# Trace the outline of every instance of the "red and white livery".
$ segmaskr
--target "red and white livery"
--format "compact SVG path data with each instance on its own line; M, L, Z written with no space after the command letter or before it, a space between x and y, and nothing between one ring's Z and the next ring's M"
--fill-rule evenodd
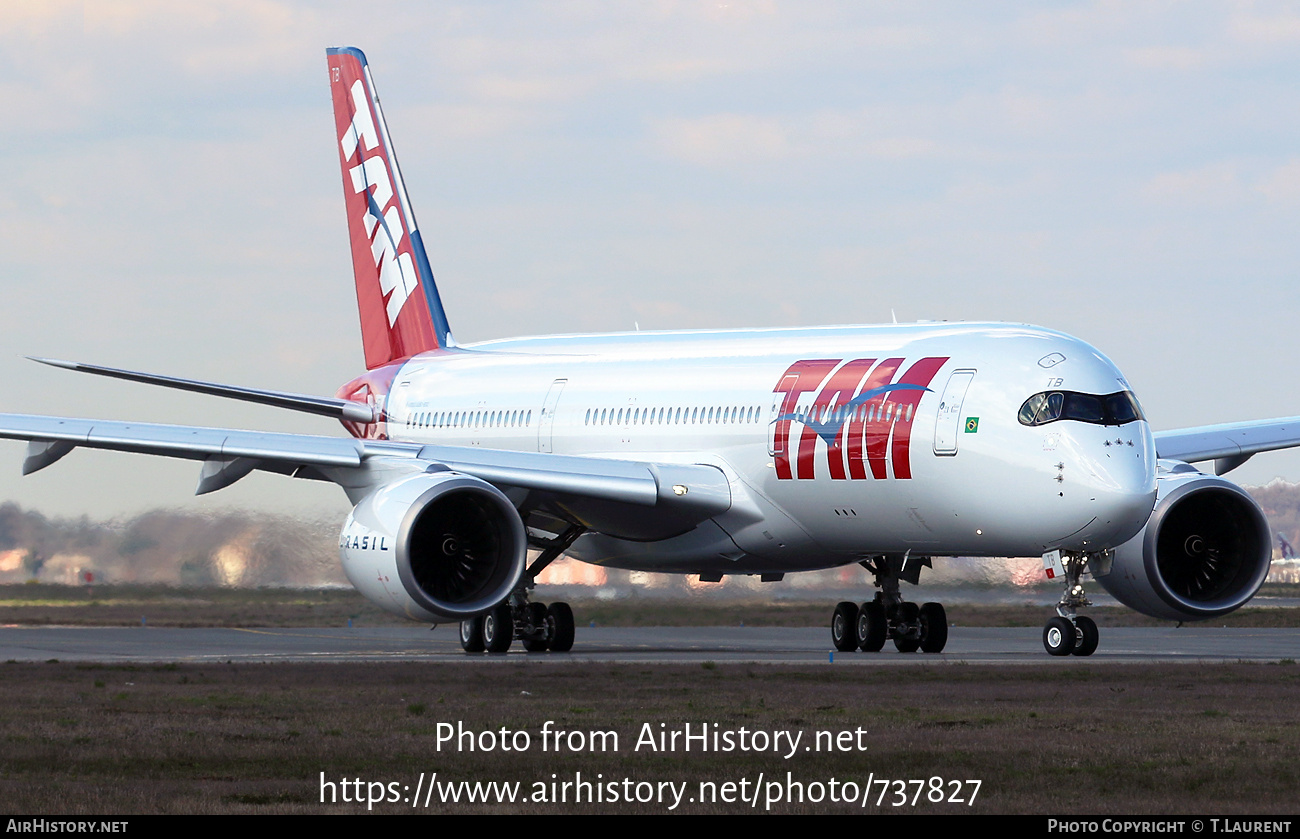
M776 580L789 573L858 563L872 576L878 594L865 603L841 602L831 616L832 640L838 649L942 652L949 627L941 604L910 602L899 583L918 584L922 569L948 556L1042 556L1049 574L1064 581L1064 595L1042 635L1052 655L1090 655L1098 645L1097 625L1083 614L1087 575L1133 609L1175 621L1224 615L1251 599L1268 573L1272 539L1260 507L1222 475L1258 452L1300 445L1300 418L1153 433L1124 375L1103 354L1077 338L1025 324L961 323L553 336L457 345L451 335L365 57L355 48L333 48L327 64L367 370L330 398L254 389L47 359L56 366L337 417L352 436L330 437L0 414L0 436L30 441L24 471L45 468L79 446L200 460L199 493L212 492L258 470L337 483L355 505L338 539L344 569L361 593L388 609L420 621L460 620L464 649L504 651L517 639L530 651L566 651L575 641L572 609L528 599L538 572L561 554L600 565L717 579L738 573ZM1214 461L1214 476L1188 464Z

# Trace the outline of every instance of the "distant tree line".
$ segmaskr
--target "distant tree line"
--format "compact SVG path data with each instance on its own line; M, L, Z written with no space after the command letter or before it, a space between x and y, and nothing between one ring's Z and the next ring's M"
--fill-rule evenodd
M59 583L156 583L177 585L298 586L346 584L337 556L337 522L315 522L296 518L239 511L205 514L166 510L152 511L129 519L95 521L84 516L76 519L50 518L11 502L0 504L0 582L23 582L31 579Z
M153 583L172 585L293 586L347 585L337 556L338 521L305 519L233 510L209 514L171 510L151 511L131 518L97 521L86 518L52 518L9 501L0 505L0 583L38 581L64 584ZM1037 565L993 560L936 563L930 581L985 585L1024 584L1038 578ZM1274 558L1282 558L1278 534L1300 550L1300 485L1275 481L1261 488L1246 488L1264 509L1274 530ZM837 587L870 583L858 569L850 568L796 575L786 578L799 588ZM598 579L587 583L677 588L662 576L598 570ZM748 578L727 579L732 586L750 587Z

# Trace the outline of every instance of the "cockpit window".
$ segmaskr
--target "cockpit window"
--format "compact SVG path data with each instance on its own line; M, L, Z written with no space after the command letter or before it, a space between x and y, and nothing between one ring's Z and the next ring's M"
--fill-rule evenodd
M1105 398L1107 413L1114 418L1116 424L1124 424L1132 421L1144 419L1140 407L1132 394L1126 391L1111 395Z
M1074 419L1090 423L1103 424L1106 419L1101 398L1090 394L1076 393L1067 393L1063 418Z
M1134 395L1127 390L1104 396L1068 391L1054 391L1036 394L1028 398L1023 404L1018 415L1019 423L1028 426L1038 426L1063 419L1103 425L1122 425L1145 418Z

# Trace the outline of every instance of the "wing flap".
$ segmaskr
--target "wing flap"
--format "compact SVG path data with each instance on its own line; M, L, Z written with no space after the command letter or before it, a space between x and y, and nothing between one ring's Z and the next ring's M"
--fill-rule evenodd
M10 414L0 414L0 437L57 444L29 450L29 458L40 463L35 468L43 468L77 446L92 448L203 460L213 457L285 461L303 465L349 467L360 466L362 459L362 446L358 441L344 438L224 429Z

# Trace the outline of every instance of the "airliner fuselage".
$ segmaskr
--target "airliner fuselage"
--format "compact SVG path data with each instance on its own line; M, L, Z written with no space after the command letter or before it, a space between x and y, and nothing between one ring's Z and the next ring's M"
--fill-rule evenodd
M828 567L883 553L991 556L1038 555L1051 548L1100 551L1130 539L1150 516L1156 493L1154 443L1144 419L1110 425L1064 419L1035 426L1018 421L1024 402L1036 393L1063 391L1103 395L1129 390L1120 370L1090 345L1064 334L1019 324L940 324L544 337L492 342L416 356L399 368L384 406L388 438L437 445L548 452L656 462L708 463L722 470L731 486L734 506L708 526L665 540L662 534L588 535L568 552L586 561L633 569L688 572L769 573Z

